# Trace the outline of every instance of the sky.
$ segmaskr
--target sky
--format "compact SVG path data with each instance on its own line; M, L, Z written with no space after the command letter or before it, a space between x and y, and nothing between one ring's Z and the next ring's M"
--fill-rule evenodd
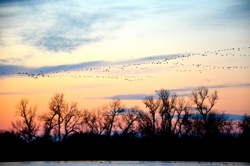
M157 0L128 0L124 1L98 0L56 0L52 1L46 0L0 0L0 130L11 128L11 123L15 118L16 105L23 98L28 98L30 106L36 106L38 114L48 111L48 103L56 92L64 93L67 102L77 102L80 109L92 109L108 103L114 97L120 98L126 107L138 106L144 109L142 99L146 96L152 95L156 97L156 90L164 88L180 96L187 97L199 86L205 86L209 88L209 94L218 91L219 99L215 106L216 110L239 115L250 114L250 30L250 1L246 0L180 0L176 1L172 0L163 1Z

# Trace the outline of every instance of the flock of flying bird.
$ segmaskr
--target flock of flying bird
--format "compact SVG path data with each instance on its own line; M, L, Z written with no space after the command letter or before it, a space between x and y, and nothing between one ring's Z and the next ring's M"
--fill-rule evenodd
M156 78L155 71L162 70L166 69L166 71L173 69L177 72L197 72L202 73L211 70L239 70L246 69L250 68L250 63L246 64L240 64L236 62L241 58L246 58L246 61L249 61L250 57L250 47L235 47L237 48L222 49L214 51L208 51L201 53L190 53L171 56L162 56L162 59L158 58L157 60L151 59L150 58L133 63L129 63L121 65L116 64L107 66L103 65L102 67L92 66L94 67L87 67L83 66L76 69L71 70L69 69L53 71L54 72L45 72L41 71L37 73L19 71L15 72L7 73L3 71L0 74L0 76L12 75L27 76L35 79L42 78L73 78L77 79L86 78L95 78L99 79L103 78L114 79L122 79L128 81L144 80L146 78ZM230 59L233 64L226 63ZM152 69L155 72L151 72ZM197 58L199 59L197 62Z

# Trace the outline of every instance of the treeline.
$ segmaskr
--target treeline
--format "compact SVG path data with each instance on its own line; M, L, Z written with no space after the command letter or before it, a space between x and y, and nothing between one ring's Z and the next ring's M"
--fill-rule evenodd
M142 110L137 106L130 108L125 107L119 98L112 99L109 104L91 110L78 108L76 101L70 103L66 101L63 93L55 93L49 102L49 110L38 116L35 107L29 105L28 99L24 98L18 102L16 114L20 117L12 122L12 129L9 131L3 131L0 133L1 157L3 161L26 160L165 160L236 161L248 161L250 160L245 151L249 151L250 145L249 141L250 135L250 116L246 114L242 115L242 120L238 121L231 120L227 114L213 109L218 99L218 93L216 90L210 94L208 88L201 86L196 89L187 97L180 97L176 94L164 89L157 90L157 98L150 96L146 96L142 101L148 110Z

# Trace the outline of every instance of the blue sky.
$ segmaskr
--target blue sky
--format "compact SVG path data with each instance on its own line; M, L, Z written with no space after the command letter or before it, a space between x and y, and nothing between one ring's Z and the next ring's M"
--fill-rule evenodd
M118 43L117 50L126 50L127 54L122 54L121 51L116 51L114 55L96 55L94 59L126 58L130 56L152 56L166 53L164 46L168 48L170 53L176 53L190 51L203 50L217 47L220 48L240 42L243 44L248 43L250 23L249 19L250 15L250 2L246 0L194 1L152 1L154 0L138 1L62 1L31 0L15 1L0 1L0 16L1 20L0 31L0 44L2 48L18 45L26 47L30 51L25 51L17 55L1 55L1 64L9 63L31 65L28 63L24 63L24 59L34 59L42 53L59 58L61 52L66 56L73 56L79 48L83 50L82 56L86 57L92 55L85 55L84 48L92 46L101 50L111 49L113 44ZM139 52L137 49L145 48L146 44L149 54L144 51ZM135 55L131 50L142 55Z
M127 60L132 58L136 59L146 57L162 56L190 52L203 52L207 50L213 50L234 47L248 46L250 33L249 31L250 27L250 2L246 0L239 0L201 1L195 0L187 1L183 0L179 1L156 1L152 0L124 1L91 1L69 0L71 1L25 0L20 1L12 0L8 1L2 0L0 3L0 63L1 69L7 71L15 65L27 68L32 67L42 67L51 66L60 68L63 65L72 65L94 61L118 61Z

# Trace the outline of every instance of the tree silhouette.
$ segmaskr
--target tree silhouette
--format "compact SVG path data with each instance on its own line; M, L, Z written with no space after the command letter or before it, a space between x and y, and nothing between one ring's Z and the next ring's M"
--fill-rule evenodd
M242 119L239 124L239 127L241 131L241 136L244 138L250 138L250 115L248 115L245 113L242 118Z
M80 110L78 109L77 104L76 102L72 102L70 106L69 107L67 103L67 106L64 113L63 111L64 128L64 134L63 139L65 140L71 133L78 132L80 128L81 121L81 117L82 115Z
M44 122L44 131L47 137L49 136L51 131L54 130L55 133L57 133L57 138L60 143L61 139L61 126L64 120L64 114L67 109L67 105L65 100L64 98L64 94L58 92L57 94L56 92L49 103L49 111L41 115L40 119Z
M104 113L106 124L107 135L110 136L113 128L114 123L116 119L116 117L125 111L124 106L122 106L121 100L118 98L113 98L110 102L107 108L107 111Z
M144 138L150 137L155 135L155 131L153 129L154 124L152 122L152 115L150 113L143 111L143 113L142 111L138 120L138 132L139 132L141 137Z
M223 134L231 134L229 133L228 132L228 128L231 129L232 129L232 124L229 120L229 118L224 112L220 113L217 111L211 111L208 113L207 122L207 131L206 136L213 137L218 137Z
M39 129L39 126L36 121L36 107L29 107L28 104L29 103L28 99L24 98L20 100L21 101L17 104L16 109L17 109L16 114L18 116L22 118L20 119L16 119L18 120L14 121L11 123L14 131L24 139L28 142L30 142L36 138L36 135Z
M126 109L122 115L121 113L121 117L120 121L121 120L119 124L118 125L121 130L123 135L126 135L130 133L136 133L138 128L138 122L142 115L142 109L141 111L139 107L138 107L136 106L129 109ZM136 123L137 121L137 125Z
M44 113L40 116L40 120L43 122L44 126L43 125L45 138L50 138L50 135L52 131L57 135L57 138L60 143L61 139L65 140L71 133L72 133L80 131L81 120L82 114L80 110L79 110L77 106L78 104L75 102L71 102L71 104L68 104L65 99L63 93L55 93L50 102L49 103L49 111Z
M178 122L176 121L175 125L172 123L174 123L173 120L175 118L176 110L177 112L176 105L177 96L176 94L170 95L171 94L169 90L164 89L160 89L157 93L159 97L160 103L160 107L159 112L161 119L161 133L169 135L174 134L175 129ZM176 117L180 119L180 115L182 111L183 110L179 110L179 116Z
M85 109L82 114L81 131L85 132L86 133L94 134L99 135L103 134L103 133L106 128L106 122L103 115L104 109L105 108L98 107L98 108L90 110Z
M57 122L55 118L53 118L57 115L56 114L50 111L51 112L46 112L39 116L39 118L43 123L43 134L44 138L48 140L49 141L51 137L50 134L53 129L57 126Z
M176 120L174 130L175 134L176 132L178 136L185 135L190 135L191 133L192 128L191 111L192 111L191 106L189 102L190 101L185 100L184 97L179 97L181 98L177 98L176 107L175 105L176 113Z
M159 109L160 104L160 100L158 99L154 99L154 97L152 96L147 96L141 101L145 104L146 108L149 108L149 114L151 118L150 117L151 121L151 125L150 126L152 126L152 130L153 134L155 134L156 128L156 114L158 107ZM144 118L147 122L146 118L147 119L145 115ZM149 126L148 124L147 127L149 127Z
M207 87L201 86L196 89L197 90L192 91L192 93L190 97L191 101L195 104L197 110L200 117L197 117L196 120L196 128L199 133L200 131L200 134L205 134L205 135L209 132L208 115L211 110L212 112L212 109L216 103L216 102L218 99L218 94L216 89L212 94L209 94L209 90Z
M133 160L177 160L220 160L219 154L225 154L226 157L221 160L249 161L249 157L240 148L247 150L250 148L249 142L250 124L250 116L245 114L239 123L233 122L226 113L217 111L213 109L218 99L217 90L210 94L207 87L199 87L187 97L179 97L175 94L171 94L169 90L161 89L157 92L158 98L154 99L154 96L146 96L142 101L148 110L144 111L137 106L126 108L119 98L114 98L106 105L89 110L88 109L80 110L76 102L68 103L65 99L63 93L55 93L49 102L49 109L39 116L42 123L44 133L39 137L36 135L39 128L39 121L35 121L36 117L36 107L29 107L27 98L22 99L17 105L17 109L16 114L21 118L12 123L13 130L10 132L0 132L0 143L1 147L5 153L0 155L3 160L8 156L12 156L12 160L30 160L33 156L40 160L66 160L103 159L103 153L110 154L108 159ZM186 153L180 153L180 148L193 155L187 157ZM83 149L82 153L78 153L75 149L75 147ZM19 156L21 153L25 154L25 159ZM230 153L235 150L239 156ZM159 147L166 151L163 153L158 149ZM54 154L58 154L59 158L55 157ZM124 150L117 153L120 148ZM230 134L238 131L238 134ZM131 153L125 153L132 149ZM143 157L137 157L139 153ZM7 153L5 152L9 149L12 149ZM46 154L41 152L46 150ZM221 147L215 150L219 145Z
M13 132L15 131L3 130L4 131L0 130L0 146L2 147L6 146L15 145L20 143L24 141L22 140L20 140L20 138L17 133Z

